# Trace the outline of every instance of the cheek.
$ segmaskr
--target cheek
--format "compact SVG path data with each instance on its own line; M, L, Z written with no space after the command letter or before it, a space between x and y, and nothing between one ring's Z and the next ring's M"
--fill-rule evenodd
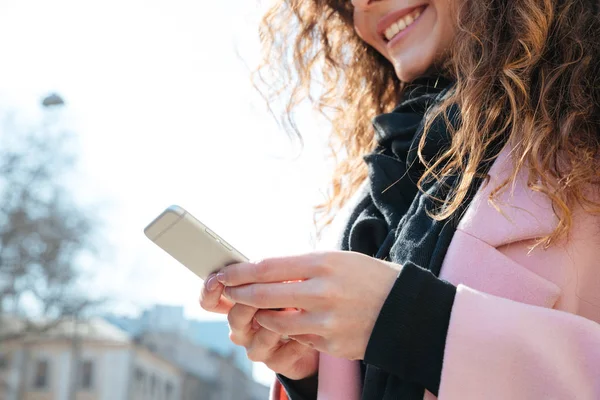
M368 19L364 14L355 12L354 21L354 28L356 33L362 40L364 42L373 48L381 54L391 62L392 61L389 56L386 48L382 41L373 31L374 31L372 27L373 22Z
M366 21L362 13L355 10L353 17L355 31L357 34L363 41L368 42L367 38L365 36L367 31L366 28Z
M355 31L360 38L365 42L371 46L376 47L377 43L376 39L371 32L369 28L369 24L370 22L367 17L364 13L359 11L354 11L354 27Z

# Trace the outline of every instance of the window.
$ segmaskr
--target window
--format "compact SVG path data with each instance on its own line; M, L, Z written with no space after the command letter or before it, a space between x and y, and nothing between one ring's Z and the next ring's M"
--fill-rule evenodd
M165 387L165 400L172 400L173 396L173 384L169 382L166 382Z
M10 358L9 354L6 354L0 353L0 370L4 369L9 367L10 363Z
M146 377L146 373L141 368L137 367L135 369L135 382L137 387L139 391L143 392L145 385Z
M47 360L38 360L36 365L34 379L34 389L43 389L47 388L48 384L48 376L49 364Z
M156 386L155 399L162 400L164 400L164 393L162 389L162 384L161 380L157 378L156 381Z
M93 390L94 363L90 360L86 360L81 363L79 371L80 376L79 381L80 385L80 389L87 391Z
M145 376L145 374L143 370L138 367L136 367L135 372L135 378L137 382L140 382L144 380Z
M154 396L156 389L156 383L157 385L156 377L153 373L150 379L150 396Z

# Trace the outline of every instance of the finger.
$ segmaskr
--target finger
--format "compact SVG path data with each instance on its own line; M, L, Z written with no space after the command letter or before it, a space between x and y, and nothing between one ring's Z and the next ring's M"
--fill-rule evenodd
M235 344L240 346L247 347L251 345L254 335L260 328L260 327L253 317L258 309L240 304L235 304L228 314L228 321L230 329L229 339Z
M306 346L298 342L292 340L281 345L277 351L273 352L271 356L268 360L268 365L271 370L280 370L289 369L290 363L295 363L304 358L306 358ZM290 378L294 379L291 375ZM314 356L317 357L316 353Z
M281 339L280 335L265 328L260 328L254 335L251 343L247 350L247 357L252 361L259 362L263 362L270 358L274 352L278 350L283 344L280 339Z
M207 311L222 314L227 314L234 304L230 300L222 296L223 292L224 286L217 281L215 276L213 275L207 278L202 289L199 301L202 308Z
M245 332L251 330L252 326L252 321L257 310L256 308L243 304L235 304L229 312L227 317L230 328L233 330Z
M292 336L310 334L318 334L322 332L322 322L313 314L302 310L286 311L259 310L255 316L258 323L263 327L282 335Z
M265 283L304 280L310 278L318 273L322 258L318 252L309 254L297 256L266 259L257 263L241 263L228 266L223 269L217 274L219 281L227 286L238 286L253 283Z
M291 339L296 341L302 344L316 349L320 349L324 343L324 339L320 336L312 334L307 334L303 335L295 335L290 337Z
M300 308L304 309L308 307L312 304L315 297L311 290L311 286L304 282L295 282L291 283L281 283L251 284L243 286L229 287L225 287L224 295L232 302L245 304L254 307L264 309L295 308Z

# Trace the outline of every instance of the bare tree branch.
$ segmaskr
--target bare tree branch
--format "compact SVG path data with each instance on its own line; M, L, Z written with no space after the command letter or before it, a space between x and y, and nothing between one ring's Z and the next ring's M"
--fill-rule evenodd
M9 118L0 119L0 218L0 314L9 313L25 318L23 332L45 332L65 317L80 314L90 307L96 306L98 302L87 299L76 292L76 287L80 277L80 269L77 263L82 255L93 253L96 223L91 214L77 203L69 191L68 182L76 157L68 150L70 137L56 128L42 124L39 128L29 131L20 128ZM26 319L31 313L32 304L46 320L45 324L34 323ZM8 339L0 334L0 341Z

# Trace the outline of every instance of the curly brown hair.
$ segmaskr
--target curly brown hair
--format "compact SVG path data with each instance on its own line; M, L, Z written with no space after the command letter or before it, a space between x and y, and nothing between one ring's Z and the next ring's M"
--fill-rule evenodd
M530 189L545 193L551 200L560 223L552 235L541 239L547 244L568 231L572 223L572 205L578 202L591 211L600 212L597 198L589 188L599 182L600 118L600 20L597 0L463 0L456 6L457 36L441 72L455 81L451 95L426 117L425 134L432 119L444 114L453 103L461 108L461 125L453 134L451 148L429 167L423 179L434 177L439 173L461 173L459 185L436 218L446 218L456 212L465 195L488 148L500 138L511 143L515 166L513 176L493 192L492 197L515 180L519 171L528 168ZM366 166L361 158L375 147L371 120L377 114L391 110L402 96L404 84L398 80L391 64L374 49L363 42L354 31L352 6L349 0L278 0L264 16L260 29L265 61L257 71L259 78L268 85L267 101L283 96L287 97L284 117L293 124L292 110L304 100L309 99L332 123L331 147L334 155L342 154L336 165L328 201L315 210L326 224L366 178Z

